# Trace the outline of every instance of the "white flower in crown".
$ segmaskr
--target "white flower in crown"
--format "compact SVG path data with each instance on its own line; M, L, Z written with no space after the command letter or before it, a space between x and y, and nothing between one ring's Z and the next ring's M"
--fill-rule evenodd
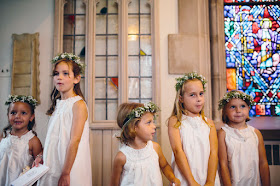
M20 102L24 102L29 104L35 108L38 104L38 101L31 96L17 95L10 95L9 94L8 99L5 103L5 105L10 105L11 103Z
M241 99L246 102L249 106L253 105L255 103L253 97L250 96L243 92L235 90L228 92L224 95L224 96L219 102L219 106L218 108L219 110L224 108L224 107L231 99L236 98Z
M139 118L143 116L144 114L148 112L156 114L160 109L155 104L151 102L144 104L144 106L140 107L138 107L132 110L126 117L125 121L126 121L123 126L122 128L123 128L134 118Z
M195 79L197 79L201 81L203 86L204 92L206 89L206 85L207 81L205 79L202 75L199 75L195 72L190 72L192 73L185 74L183 77L175 78L177 82L175 86L176 91L180 90L185 82L185 81Z
M81 71L81 74L83 74L85 69L85 67L84 63L81 63L80 61L80 57L77 56L72 53L68 53L64 52L66 53L62 53L54 57L51 61L54 65L58 60L64 59L63 58L74 61L79 67Z

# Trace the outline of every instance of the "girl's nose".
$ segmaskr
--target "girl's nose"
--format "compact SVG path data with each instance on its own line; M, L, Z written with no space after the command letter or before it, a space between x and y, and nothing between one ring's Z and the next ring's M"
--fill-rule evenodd
M236 107L236 112L240 112L240 108L238 107Z
M154 122L152 124L153 129L154 128L156 128L156 126Z

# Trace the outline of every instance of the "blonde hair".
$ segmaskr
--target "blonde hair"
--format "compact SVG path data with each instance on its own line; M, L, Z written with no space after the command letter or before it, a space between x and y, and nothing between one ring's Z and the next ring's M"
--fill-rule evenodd
M188 112L184 107L183 103L180 102L180 96L183 96L185 92L185 87L187 83L187 82L192 81L200 81L202 84L201 80L194 78L196 79L191 79L187 80L183 83L182 87L180 87L176 93L176 95L172 112L170 118L169 116L169 120L172 116L175 116L177 118L177 122L174 127L177 128L179 128L181 125L182 116L183 114L188 115ZM207 121L205 117L204 108L202 108L201 112L200 110L200 115L201 115L204 122L210 127L210 125Z
M136 137L135 126L137 126L141 118L133 118L128 124L124 125L127 119L127 115L134 109L138 107L142 107L145 105L141 103L124 103L119 106L117 117L117 122L118 126L122 129L120 136L116 137L121 141L119 142L123 143L127 145L130 142L134 141L135 137Z

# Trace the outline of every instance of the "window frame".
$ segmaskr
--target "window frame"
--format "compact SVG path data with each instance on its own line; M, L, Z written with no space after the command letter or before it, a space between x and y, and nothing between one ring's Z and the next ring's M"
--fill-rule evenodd
M95 78L94 74L95 70L95 38L96 30L95 26L96 14L96 6L101 0L83 0L86 7L86 27L85 48L86 46L85 61L86 66L85 75L85 90L84 95L88 106L89 114L88 119L90 124L90 128L95 129L118 129L118 127L115 120L94 120L95 94ZM119 80L118 101L118 105L125 102L128 102L128 55L128 6L131 0L114 0L118 4L119 20L119 27L118 44L119 48L118 53L118 76ZM152 101L160 107L160 72L159 49L159 34L154 34L159 32L159 27L158 23L159 17L158 6L158 0L147 0L151 8L151 26L152 62L153 69L152 70ZM67 2L67 0L55 0L55 9L54 32L54 40L53 55L63 52L63 33L64 11L64 6ZM157 127L160 127L160 115L157 121Z

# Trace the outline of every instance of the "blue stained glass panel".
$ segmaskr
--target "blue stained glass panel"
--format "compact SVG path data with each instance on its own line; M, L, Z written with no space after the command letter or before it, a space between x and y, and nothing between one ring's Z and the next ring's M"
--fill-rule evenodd
M229 87L236 87L236 89L243 91L253 97L256 103L249 112L251 116L280 116L280 7L276 1L248 0L225 0L224 13L226 65L227 69L235 69L236 75L236 81L228 81L227 86L229 91ZM228 83L236 83L236 85L231 85ZM264 5L260 3L264 1Z

